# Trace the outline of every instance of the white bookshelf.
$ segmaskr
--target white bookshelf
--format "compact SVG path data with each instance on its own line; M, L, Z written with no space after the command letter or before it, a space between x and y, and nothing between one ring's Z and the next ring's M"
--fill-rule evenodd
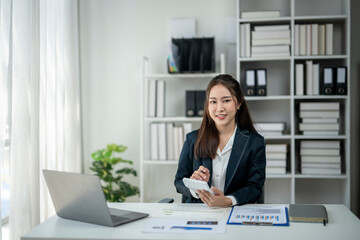
M350 0L237 0L236 10L237 22L237 50L236 75L242 85L245 78L245 69L267 68L267 96L261 97L246 97L254 122L286 122L287 128L283 136L266 137L266 143L285 143L289 145L288 164L289 164L287 174L283 175L267 175L265 186L265 203L340 203L350 207L350 89L351 84L350 73ZM323 66L327 65L334 66L340 65L347 66L348 88L347 95L342 96L338 95L326 96L322 95L312 96L295 96L295 79L294 75L296 63L303 63L307 60L313 60ZM288 24L290 28L291 41L289 57L251 58L240 57L240 26L244 23L249 23L252 31L254 26ZM302 175L299 170L299 146L301 140L340 140L341 147L342 175ZM298 116L299 102L340 102L340 112L341 124L339 136L303 136L298 129L299 120ZM334 28L333 37L333 55L324 55L294 56L294 30L295 24L309 24L311 23L333 23ZM263 11L265 10L280 10L280 16L275 18L242 19L240 13L244 11Z
M150 134L149 127L151 123L167 123L171 122L176 124L188 123L192 123L193 130L199 128L203 117L185 117L185 94L186 90L205 90L207 85L212 78L225 71L223 69L214 73L187 73L181 74L153 73L149 70L151 63L148 58L144 57L142 61L143 65L141 91L141 100L140 114L141 118L140 125L140 167L139 171L140 183L140 202L155 202L165 197L174 198L176 202L181 202L181 195L175 191L174 181L178 163L178 159L154 160L150 160ZM147 112L148 86L149 80L161 80L165 81L165 117L149 117Z

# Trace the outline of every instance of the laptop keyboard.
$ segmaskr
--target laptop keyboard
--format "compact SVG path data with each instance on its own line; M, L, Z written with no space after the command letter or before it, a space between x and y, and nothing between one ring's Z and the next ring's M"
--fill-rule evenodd
M116 224L117 223L121 223L130 221L129 220L129 218L121 216L113 215L111 215L112 222Z

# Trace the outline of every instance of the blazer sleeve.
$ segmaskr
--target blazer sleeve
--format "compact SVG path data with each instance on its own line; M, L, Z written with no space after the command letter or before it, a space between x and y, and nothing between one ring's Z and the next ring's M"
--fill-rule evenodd
M264 138L258 135L253 143L253 151L248 160L249 161L248 165L247 174L245 185L232 193L228 194L235 197L238 205L249 203L253 203L258 200L262 193L262 188L264 184L265 180L266 157L265 154L265 143Z
M194 146L195 139L194 132L187 134L185 143L184 144L180 155L177 172L176 173L174 183L177 192L182 194L187 197L192 199L193 198L191 194L189 189L185 186L182 180L184 177L188 177L188 178L192 175L193 171Z

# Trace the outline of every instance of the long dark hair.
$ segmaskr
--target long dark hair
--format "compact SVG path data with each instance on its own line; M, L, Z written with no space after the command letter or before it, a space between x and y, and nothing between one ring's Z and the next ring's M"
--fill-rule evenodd
M215 123L212 119L209 112L208 108L209 102L209 96L211 89L215 86L220 84L227 88L230 92L232 96L237 100L237 104L241 103L241 107L237 112L235 118L236 123L238 128L247 130L252 132L256 132L241 88L239 82L229 75L225 74L220 74L212 79L209 83L206 90L206 97L204 105L204 114L202 122L200 128L198 132L197 139L195 145L195 158L205 158L209 157L213 159L216 157L216 153L218 146L220 142L218 129L216 127Z

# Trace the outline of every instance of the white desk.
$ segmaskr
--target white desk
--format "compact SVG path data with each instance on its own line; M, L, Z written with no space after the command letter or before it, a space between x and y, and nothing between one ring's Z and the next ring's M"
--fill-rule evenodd
M283 239L290 240L297 239L306 240L310 239L343 240L360 239L360 220L343 205L325 205L328 211L329 223L325 226L318 223L302 223L290 222L290 227L260 226L226 225L226 234L212 234L206 233L196 234L192 233L180 234L167 234L145 233L141 232L147 222L147 218L113 228L63 219L53 216L21 237L22 240L35 239L79 239L83 240L88 239L100 239L104 240L117 239L182 239L205 239L209 240L230 239L275 239L279 240ZM110 207L126 209L144 212L151 214L160 209L164 208L164 204L156 203L112 203ZM228 212L230 212L230 208L227 208Z

